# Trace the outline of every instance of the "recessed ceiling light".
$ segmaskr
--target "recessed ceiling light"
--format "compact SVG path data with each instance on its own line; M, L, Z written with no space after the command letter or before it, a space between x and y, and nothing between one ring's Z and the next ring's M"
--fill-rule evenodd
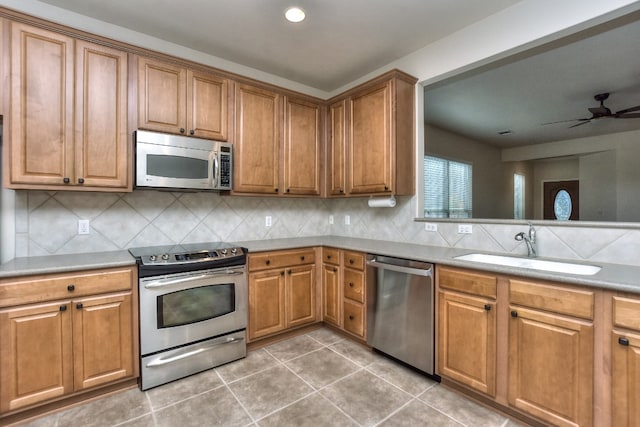
M297 7L291 7L285 11L285 18L290 22L296 23L300 22L304 20L306 16L305 12L301 9Z

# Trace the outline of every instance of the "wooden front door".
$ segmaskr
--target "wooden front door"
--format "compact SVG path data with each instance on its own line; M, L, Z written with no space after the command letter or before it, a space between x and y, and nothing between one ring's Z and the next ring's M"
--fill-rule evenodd
M579 220L579 180L572 180L570 181L556 181L544 182L543 187L543 219L555 220L558 219ZM569 218L563 218L562 214L570 211Z

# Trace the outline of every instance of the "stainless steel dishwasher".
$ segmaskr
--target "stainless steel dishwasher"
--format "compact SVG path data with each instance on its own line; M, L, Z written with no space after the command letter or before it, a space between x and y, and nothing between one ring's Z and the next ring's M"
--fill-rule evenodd
M434 375L434 299L433 266L428 263L383 256L368 254L366 278L367 284L367 344L374 348L430 375Z

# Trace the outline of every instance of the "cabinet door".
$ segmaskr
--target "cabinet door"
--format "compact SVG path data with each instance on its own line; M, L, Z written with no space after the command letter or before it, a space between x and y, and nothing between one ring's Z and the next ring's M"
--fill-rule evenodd
M70 302L65 302L28 306L0 311L0 364L1 368L0 383L0 412L10 411L70 393L73 388L71 318L69 311Z
M371 88L362 94L354 95L350 101L350 128L349 177L350 184L347 190L350 193L391 193L392 159L391 82L386 82Z
M438 373L478 390L490 396L495 397L496 389L496 307L495 301L448 292L439 292L438 352Z
M250 340L281 331L286 328L285 313L285 291L284 270L280 269L276 270L269 270L262 272L249 274L249 327L248 334Z
M320 105L286 97L285 102L284 147L284 189L285 194L308 195L320 195L320 157L321 153L320 126Z
M611 426L640 427L640 333L624 333L620 331L613 331L612 336L612 415Z
M323 321L333 324L337 326L341 326L340 318L340 279L340 271L337 266L329 264L323 264L323 271Z
M127 53L82 41L76 41L76 73L75 170L73 182L84 186L105 187L128 187L128 149L127 118Z
M73 317L74 375L75 391L100 385L131 376L133 372L133 356L132 303L131 292L119 294L114 294L72 301Z
M229 80L207 73L189 70L187 74L187 113L188 133L197 137L228 141Z
M509 339L508 400L509 404L527 413L558 426L589 426L593 424L593 366L594 338L593 323L545 312L510 305L511 317L509 325Z
M281 98L278 94L246 85L236 85L236 136L234 142L235 157L233 190L237 192L276 194L280 192L279 183L279 126L281 118Z
M328 149L328 163L327 167L328 173L328 190L330 195L344 195L346 187L346 158L347 136L347 111L346 100L342 100L329 106L328 118L329 122Z
M73 142L74 40L70 37L18 23L11 22L11 69L10 138L11 184L39 184L62 185L74 166Z
M315 274L316 270L314 265L307 266L287 269L286 279L287 283L286 290L286 327L293 327L316 321L316 287Z
M178 66L140 57L138 61L138 127L156 131L182 134L186 132L186 69Z

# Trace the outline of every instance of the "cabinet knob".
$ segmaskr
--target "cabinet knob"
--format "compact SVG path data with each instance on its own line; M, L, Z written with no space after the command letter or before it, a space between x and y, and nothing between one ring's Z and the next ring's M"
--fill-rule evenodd
M63 183L68 184L70 183L70 178L66 177L63 178Z
M491 310L491 306L490 304L486 304L485 303L484 308L486 311L490 311Z
M279 275L284 276L285 273L284 270L279 273L281 274Z
M279 190L278 189L278 188L275 188L274 190L277 194Z
M518 312L514 310L510 312L511 316L511 317L516 318L518 317Z
M331 259L331 255L327 255L327 259Z
M349 282L349 287L352 288L354 287L354 283L353 282Z
M344 191L342 188L340 189L339 190L340 193L344 193Z
M303 261L305 260L305 256L302 256L300 257L302 262Z
M77 303L76 306L77 309L81 309L83 308L83 304L81 303Z
M270 260L266 260L265 263L266 265L270 265Z
M180 133L185 133L185 129L184 128L180 128L179 132L180 130Z
M384 189L386 191L390 188L387 186L385 186Z
M354 316L352 315L350 315L348 316L349 320L354 320Z
M349 262L350 264L354 264L354 260L352 259L350 259Z
M287 187L286 192L289 193L290 191L289 187L288 189Z
M195 132L192 128L189 133L191 134L189 135L194 135L195 133Z
M67 286L67 290L70 292L74 291L75 289L75 288L74 284L70 284Z
M290 275L292 274L292 270L290 269L286 272Z
M333 270L335 272L339 271L338 270L338 268L334 267Z
M62 305L58 308L60 309L58 310L62 312L67 310L67 306L66 305Z
M623 337L619 337L618 339L618 343L621 345L625 346L629 346L629 340L627 338Z
M78 183L80 184L84 184L85 181L84 178L78 178Z

